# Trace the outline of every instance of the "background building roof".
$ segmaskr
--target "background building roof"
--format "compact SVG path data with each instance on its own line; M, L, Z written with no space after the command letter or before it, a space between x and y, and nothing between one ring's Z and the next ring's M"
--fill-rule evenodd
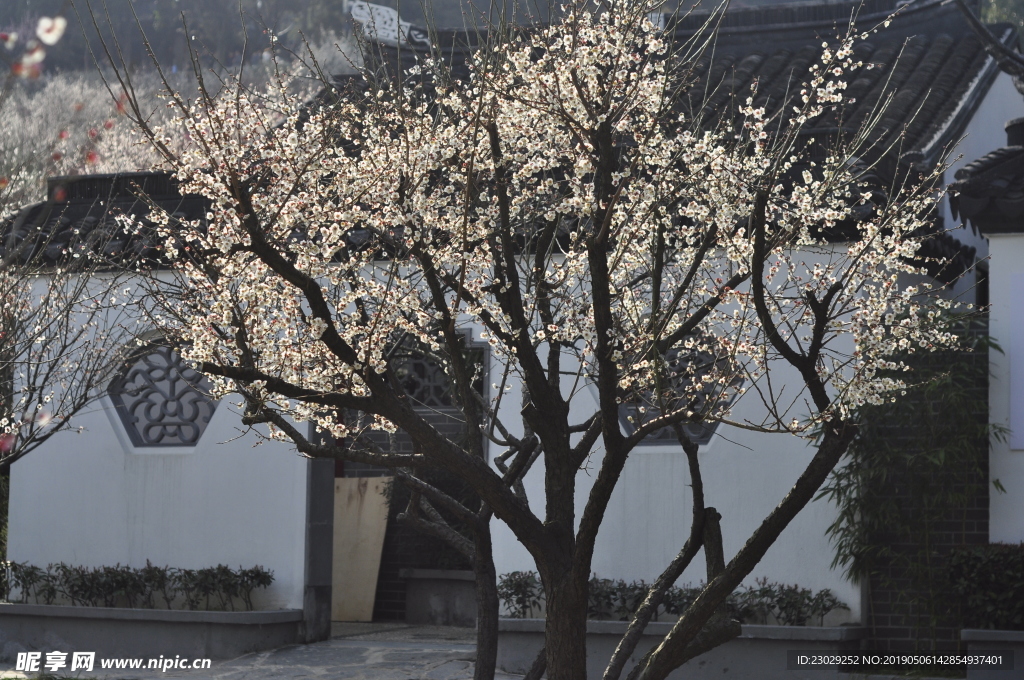
M53 265L84 257L91 253L108 260L131 261L148 266L163 265L162 244L152 229L153 223L147 218L152 206L158 206L180 220L204 220L208 203L199 196L181 196L175 183L167 173L141 172L110 175L86 175L70 177L53 177L48 180L47 200L26 207L4 223L0 232L0 260L32 261L44 265ZM131 216L144 228L131 229L118 222L118 216Z
M1024 118L1019 118L1006 123L1008 145L995 150L976 160L957 171L954 183L950 185L950 205L954 218L958 217L965 223L970 223L984 233L1024 232Z

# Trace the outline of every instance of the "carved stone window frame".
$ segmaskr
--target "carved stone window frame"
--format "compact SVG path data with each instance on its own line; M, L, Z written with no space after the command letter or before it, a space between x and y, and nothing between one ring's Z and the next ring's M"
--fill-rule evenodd
M216 413L218 402L209 399L203 388L209 386L206 378L188 366L162 336L153 335L139 339L143 344L133 349L107 387L106 397L111 404L108 414L119 439L126 449L139 453L188 453L195 450ZM162 424L155 417L161 413L172 416L168 423ZM176 399L167 399L169 393Z

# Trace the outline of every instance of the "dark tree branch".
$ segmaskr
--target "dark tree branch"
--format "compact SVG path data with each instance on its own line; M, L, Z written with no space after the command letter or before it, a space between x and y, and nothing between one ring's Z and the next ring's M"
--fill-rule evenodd
M706 513L714 509L704 509L705 502L701 472L697 455L699 448L685 433L680 425L675 425L675 431L687 457L691 479L692 497L692 515L690 533L681 550L651 586L643 602L634 615L607 666L602 680L618 680L626 664L633 654L648 624L657 612L667 591L675 583L692 561L704 543Z
M766 190L762 189L757 192L754 209L749 219L750 230L754 235L751 282L754 306L767 339L775 350L789 363L799 371L815 405L820 413L826 412L831 403L821 377L817 374L815 358L795 351L782 337L768 307L764 278L764 268L769 252L766 240L766 215L768 196ZM816 327L820 324L824 324L828 316L815 314Z
M222 365L210 362L201 362L198 367L201 372L228 378L238 383L248 384L257 381L265 381L268 390L289 398L339 409L349 409L378 414L377 401L372 397L358 397L349 394L320 392L306 389L253 368L242 366Z
M428 520L406 511L398 515L397 519L425 533L435 536L454 548L471 561L475 558L475 550L472 542L442 520L433 519ZM425 499L421 499L420 509L429 514L423 504L427 503ZM434 510L435 517L440 518Z
M524 676L522 680L541 680L541 679L547 668L546 651L546 647L542 646L527 672Z
M813 498L817 491L843 455L855 435L856 426L842 421L834 421L827 424L816 454L785 497L753 533L742 548L726 566L724 571L709 583L659 646L655 648L637 673L636 680L663 680L674 669L687 660L691 643L697 643L698 635L723 601L755 567L790 522ZM715 635L709 635L708 639L716 639L725 632L720 631Z

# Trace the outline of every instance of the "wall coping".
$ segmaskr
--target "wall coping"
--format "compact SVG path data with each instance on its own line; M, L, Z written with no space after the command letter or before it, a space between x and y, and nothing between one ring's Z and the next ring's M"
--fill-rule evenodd
M259 611L209 611L115 608L83 606L48 605L8 603L0 603L0 617L5 615L37 617L78 618L102 620L149 621L184 623L217 623L241 625L260 625L303 621L303 611L298 609Z
M971 642L999 642L1024 643L1024 631L995 630L987 629L963 629L961 632L961 640Z
M401 569L399 572L399 578L416 579L459 580L464 581L474 581L475 577L474 572L469 570L418 569Z
M841 641L861 639L867 637L868 629L862 626L815 627L759 625L742 625L741 639L765 639L817 641ZM521 619L501 618L499 622L499 632L544 633L545 619ZM587 620L587 634L595 634L624 635L629 622L619 621L603 621ZM670 632L675 623L663 622L651 622L645 630L643 635L664 636Z
M846 641L863 639L868 636L868 628L863 626L832 626L828 627L812 626L753 625L743 625L740 638L765 639L819 641Z

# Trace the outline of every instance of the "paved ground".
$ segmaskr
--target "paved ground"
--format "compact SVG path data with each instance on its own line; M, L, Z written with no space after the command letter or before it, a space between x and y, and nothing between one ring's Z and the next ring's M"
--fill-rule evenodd
M433 626L413 626L399 623L383 624L335 623L332 627L332 639L321 643L293 646L214 663L210 670L148 671L99 671L92 673L39 676L46 680L88 679L119 680L466 680L472 679L475 650L473 629ZM906 677L852 675L840 674L842 680L910 680ZM26 679L27 675L14 671L11 665L0 665L0 680ZM520 680L521 676L498 672L495 680ZM919 678L915 680L948 680L937 678Z
M159 678L189 680L361 680L466 680L472 678L475 653L473 629L430 626L412 626L401 624L334 624L332 628L332 639L324 642L290 647L241 657L230 661L214 662L210 670L146 671L100 671L82 674L81 678L106 678L110 680L155 680ZM26 678L25 674L16 672L0 666L0 678ZM498 673L499 680L513 680L520 677ZM43 676L64 679L72 675Z

